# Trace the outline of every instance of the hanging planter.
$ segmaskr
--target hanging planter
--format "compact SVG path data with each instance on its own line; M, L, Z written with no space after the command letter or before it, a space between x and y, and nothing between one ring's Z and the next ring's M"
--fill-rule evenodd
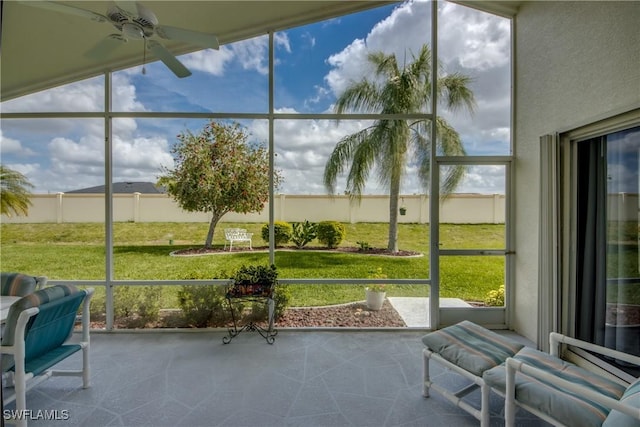
M402 214L402 216L406 215L407 209L406 207L400 207L399 210L401 216Z

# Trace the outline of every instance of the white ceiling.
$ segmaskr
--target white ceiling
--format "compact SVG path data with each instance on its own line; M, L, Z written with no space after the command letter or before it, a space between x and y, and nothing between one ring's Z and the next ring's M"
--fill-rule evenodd
M132 40L122 45L106 59L95 61L83 55L108 35L117 32L110 23L94 22L84 17L32 7L15 0L4 0L2 4L2 21L0 71L0 96L3 101L30 93L115 70L131 67L142 63L142 41ZM281 1L139 1L154 12L160 24L214 34L218 37L220 44L225 44L293 27L391 3L387 1L321 0ZM65 1L61 2L104 15L113 2L108 1ZM175 55L199 49L180 42L168 41L162 44ZM147 55L148 61L156 59Z

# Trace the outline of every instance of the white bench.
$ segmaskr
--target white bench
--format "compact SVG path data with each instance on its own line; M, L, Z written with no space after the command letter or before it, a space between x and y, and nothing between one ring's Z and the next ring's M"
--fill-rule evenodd
M252 249L252 237L253 233L246 232L246 229L236 228L228 228L224 230L225 236L225 242L224 249L226 249L227 242L229 242L229 250L231 251L234 242L248 242L249 246L249 249Z

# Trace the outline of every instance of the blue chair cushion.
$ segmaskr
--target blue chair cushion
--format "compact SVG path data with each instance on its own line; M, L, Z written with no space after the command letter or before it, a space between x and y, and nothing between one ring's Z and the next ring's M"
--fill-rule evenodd
M438 354L446 360L477 376L482 376L483 372L501 364L509 357L514 356L524 345L469 321L463 321L459 323L425 335L422 339L423 343L432 351Z
M552 414L554 418L564 425L587 427L587 426L600 427L609 413L609 409L589 400L578 394L526 375L519 372L516 376L516 400L546 414ZM620 384L551 355L529 347L525 347L515 355L514 359L521 360L529 365L548 372L558 377L594 390L617 400L623 395L625 388ZM491 387L504 393L506 389L506 368L503 364L485 372L483 378Z
M0 275L0 295L5 296L10 296L23 297L35 291L37 284L36 277L26 275L18 273L10 273L2 272Z
M25 330L25 362L33 367L53 357L50 352L63 345L72 333L78 308L86 295L86 291L81 291L72 285L56 285L35 292L22 298L11 306L2 340L2 346L8 346L13 345L15 340L15 329L18 317L22 311L34 307L39 307L39 313L30 319ZM5 355L2 359L2 372L6 371L14 367L13 357Z
M612 410L603 423L603 427L640 427L640 420L631 417L617 410ZM621 399L621 402L626 404L635 408L640 412L640 378L639 378L629 386L625 391Z

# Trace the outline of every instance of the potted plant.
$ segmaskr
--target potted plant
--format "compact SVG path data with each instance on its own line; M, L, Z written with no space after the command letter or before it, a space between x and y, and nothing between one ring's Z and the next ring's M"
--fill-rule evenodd
M381 309L385 299L386 295L385 284L373 284L365 287L366 305L369 310L377 311ZM369 276L369 278L380 279L386 279L387 275L383 273L382 268L377 268L373 274Z
M406 215L407 209L407 208L403 206L399 208L399 212L402 216Z
M275 265L265 266L267 265L252 265L248 266L242 265L235 273L231 279L232 286L228 294L231 297L256 296L270 296L272 293L277 282L277 270Z

